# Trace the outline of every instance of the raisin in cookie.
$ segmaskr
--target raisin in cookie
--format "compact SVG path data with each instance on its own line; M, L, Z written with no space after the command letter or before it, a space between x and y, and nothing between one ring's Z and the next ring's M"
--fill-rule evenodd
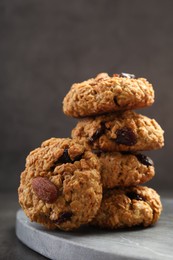
M129 74L125 73L119 74L115 74L111 77L106 73L101 73L97 75L97 76L81 83L74 83L64 99L63 104L63 109L65 114L69 116L78 117L83 117L100 114L114 112L114 111L134 109L138 108L147 107L153 104L154 100L154 91L152 86L146 79L142 78L135 78L134 75Z
M156 191L150 188L137 186L139 187L133 187L122 189L117 189L109 190L105 191L101 205L101 206L96 216L92 222L94 225L106 228L112 229L129 227L141 225L145 227L149 226L153 224L158 220L162 210L162 206L159 195L156 192Z
M89 147L93 149L99 149L105 151L137 151L159 149L164 145L163 131L159 125L155 120L142 115L136 113L132 111L126 111L124 112L119 112L111 114L94 117L90 117L80 120L76 126L72 131L72 137L78 139L81 143L85 143Z
M100 169L103 188L113 188L119 186L125 187L126 186L134 186L145 183L146 182L150 180L154 177L155 173L153 161L147 156L143 154L137 153L131 153L127 152L121 153L119 152L105 153L98 151L94 152L96 153L100 161L101 169Z
M77 228L82 224L85 224L91 221L99 209L102 197L102 187L100 179L100 166L99 161L96 155L89 151L86 151L84 147L73 140L69 139L52 138L42 143L41 147L40 147L31 152L26 159L26 167L21 176L20 186L18 190L20 204L31 221L35 221L42 224L48 228L59 228L63 230L71 230Z

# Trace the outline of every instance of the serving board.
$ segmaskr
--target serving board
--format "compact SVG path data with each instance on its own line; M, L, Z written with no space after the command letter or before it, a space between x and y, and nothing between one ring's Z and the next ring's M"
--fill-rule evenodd
M173 259L173 199L162 199L164 209L159 221L155 226L144 229L140 228L117 230L112 231L99 229L92 227L84 226L76 231L66 232L58 230L54 231L49 231L40 225L35 223L31 223L22 210L18 210L16 217L16 236L26 245L37 252L51 259L62 260L96 260L135 259L142 260L147 259L160 260Z

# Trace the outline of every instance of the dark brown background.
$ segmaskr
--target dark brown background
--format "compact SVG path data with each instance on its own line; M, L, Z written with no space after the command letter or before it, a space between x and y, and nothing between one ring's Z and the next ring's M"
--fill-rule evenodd
M173 125L172 121L173 103L173 17L172 13L173 7L173 1L169 0L131 0L99 0L53 1L41 0L0 0L0 89L1 93L0 112L1 123L0 134L1 138L0 155L1 172L0 177L0 190L15 191L19 183L20 173L24 167L26 155L44 140L52 136L61 137L68 137L76 121L65 116L62 112L62 100L72 83L82 81L103 71L112 73L126 72L133 73L137 76L143 76L147 78L153 83L156 94L156 102L151 108L141 110L140 112L156 119L165 130L165 148L158 151L148 152L155 162L156 176L148 185L159 189L172 189L173 178L172 169L172 137Z

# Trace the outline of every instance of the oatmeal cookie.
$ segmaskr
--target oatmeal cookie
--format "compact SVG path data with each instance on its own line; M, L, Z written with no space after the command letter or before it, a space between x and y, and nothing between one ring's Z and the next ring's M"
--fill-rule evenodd
M132 187L121 189L117 189L109 190L105 191L101 205L101 206L96 216L92 222L92 224L98 226L112 229L129 227L141 225L145 227L149 226L153 224L158 220L162 210L162 206L159 195L157 194L155 190L145 187L139 186L137 187Z
M136 113L132 111L126 111L124 112L119 112L101 116L95 117L90 117L80 120L72 131L72 137L78 139L82 143L93 149L97 149L105 151L133 151L152 150L161 148L164 144L163 131L159 125L155 120L142 115Z
M65 97L63 101L63 110L66 115L76 117L83 117L100 114L113 112L123 110L135 109L149 106L153 104L154 100L154 91L152 85L144 78L137 78L133 75L125 73L119 74L115 74L111 77L106 73L101 73L97 75L97 76L81 83L77 83L73 84L70 90Z
M21 174L20 186L18 189L19 201L21 206L26 214L31 220L42 224L48 228L58 228L64 230L71 230L77 228L82 224L85 224L91 221L99 209L102 197L102 187L100 179L100 165L97 156L91 152L86 150L85 147L70 139L51 138L50 140L44 141L40 147L32 151L27 157L25 170Z
M122 152L122 153L119 152L105 153L98 151L94 152L96 153L100 161L101 169L100 168L102 184L104 189L117 187L118 186L123 186L121 187L130 186L134 186L145 183L153 178L155 174L154 164L152 160L147 156L143 154L139 153Z

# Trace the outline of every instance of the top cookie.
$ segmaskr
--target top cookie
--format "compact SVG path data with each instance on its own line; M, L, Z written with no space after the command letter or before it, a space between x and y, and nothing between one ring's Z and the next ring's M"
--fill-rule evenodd
M106 73L101 73L97 75L97 76L81 83L76 83L72 85L71 89L68 93L64 99L63 104L63 110L66 115L76 117L82 117L95 115L117 111L124 110L135 109L149 106L153 104L154 100L154 91L152 85L144 78L135 78L135 76L131 74L124 73L120 74L115 74L111 77Z

